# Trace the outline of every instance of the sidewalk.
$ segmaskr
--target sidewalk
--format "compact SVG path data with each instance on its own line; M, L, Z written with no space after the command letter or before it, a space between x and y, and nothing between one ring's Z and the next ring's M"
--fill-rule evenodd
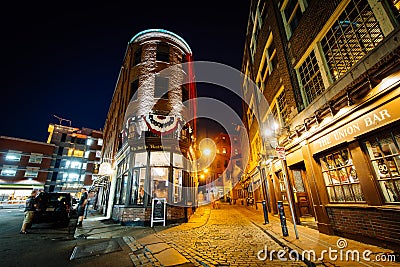
M282 246L287 247L289 252L292 251L292 256L296 252L301 256L303 252L306 257L304 261L307 265L312 266L320 265L327 266L400 266L399 255L397 255L397 262L382 260L389 255L394 255L394 251L380 247L366 244L349 239L333 235L332 236L320 233L315 229L301 225L296 226L299 238L300 239L296 239L293 223L287 219L287 226L289 234L286 238L283 235L280 220L278 216L268 216L269 224L264 224L264 216L262 207L260 204L257 209L253 206L245 206L238 204L237 208L241 209L249 218L252 222ZM360 256L360 261L353 260L353 256L351 252L357 250ZM315 252L315 257L309 254L310 250ZM366 252L364 260L363 256L363 252L369 250L371 253ZM329 251L333 252L329 257Z
M319 233L317 230L301 225L297 225L299 239L296 239L292 223L288 219L287 224L289 236L283 237L279 217L269 215L269 224L264 224L264 220L262 206L257 210L253 207L246 206L238 204L234 205L229 205L225 203L221 203L225 209L236 209L251 222L271 238L283 248L287 248L288 252L294 257L296 251L300 256L305 251L315 251L315 257L311 254L302 261L310 266L400 266L400 262L378 262L375 258L383 253L387 255L393 255L393 251L376 246L369 245L349 239L341 238L337 236L331 236ZM176 227L181 231L200 229L208 222L210 214L217 211L212 209L208 206L202 206L197 209L195 214L191 217L188 223L176 225L148 227L140 227L122 226L95 212L89 213L87 217L83 222L83 227L75 230L75 238L99 239L116 238L121 237L130 248L132 252L129 254L134 266L201 266L200 264L175 248L172 241L161 239L159 233L167 229L172 229ZM360 261L353 260L352 254L347 255L346 252L356 250L360 253ZM368 250L372 252L368 255L371 260L369 261L362 258L363 252ZM329 249L333 252L332 256L336 255L337 259L330 257L328 253ZM274 256L277 257L277 250ZM324 256L320 260L320 255ZM342 249L338 248L339 244ZM339 239L341 243L337 243ZM322 253L326 250L325 254Z

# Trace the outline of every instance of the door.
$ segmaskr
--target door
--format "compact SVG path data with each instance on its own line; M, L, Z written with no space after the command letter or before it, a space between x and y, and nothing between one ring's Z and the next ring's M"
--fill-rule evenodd
M304 182L305 174L306 176L305 166L303 165L292 169L293 181L295 191L294 193L296 205L301 217L307 217L314 216L314 213L311 206L310 199Z

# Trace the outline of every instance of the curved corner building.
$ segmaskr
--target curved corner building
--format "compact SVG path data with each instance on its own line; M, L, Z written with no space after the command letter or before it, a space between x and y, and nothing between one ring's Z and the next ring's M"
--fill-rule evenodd
M191 120L195 111L194 99L196 95L191 64L192 58L192 51L184 39L174 33L160 29L150 29L138 33L129 41L105 124L102 163L111 163L111 173L100 173L96 182L99 186L97 204L104 214L108 214L114 220L126 225L149 225L152 217L152 204L156 198L164 198L166 205L165 219L167 223L185 221L192 212L195 196L195 182L191 174L189 163L193 156L191 152L194 143L195 121Z

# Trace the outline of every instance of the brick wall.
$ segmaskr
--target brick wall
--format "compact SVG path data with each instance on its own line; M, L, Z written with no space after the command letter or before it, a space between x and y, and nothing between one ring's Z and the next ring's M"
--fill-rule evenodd
M378 245L382 246L388 243L393 249L393 244L397 244L400 249L400 211L391 209L386 210L373 208L364 209L347 207L339 208L327 207L327 212L334 231L336 234L348 236L361 241L368 240L375 240Z

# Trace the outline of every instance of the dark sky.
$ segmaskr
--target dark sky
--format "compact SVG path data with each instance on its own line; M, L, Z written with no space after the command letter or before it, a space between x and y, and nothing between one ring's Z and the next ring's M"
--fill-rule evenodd
M72 126L98 129L103 128L109 106L128 41L138 32L151 28L162 28L173 32L185 39L192 49L195 60L205 60L223 63L240 70L241 66L250 1L205 0L201 1L130 1L45 1L11 1L1 8L0 14L1 32L0 50L1 56L0 91L1 105L0 135L43 141L47 140L47 127L49 123L59 123L53 114L72 121ZM211 90L206 86L199 86L198 96L208 96L226 100L226 93L222 90ZM238 98L229 100L235 107L240 107Z

